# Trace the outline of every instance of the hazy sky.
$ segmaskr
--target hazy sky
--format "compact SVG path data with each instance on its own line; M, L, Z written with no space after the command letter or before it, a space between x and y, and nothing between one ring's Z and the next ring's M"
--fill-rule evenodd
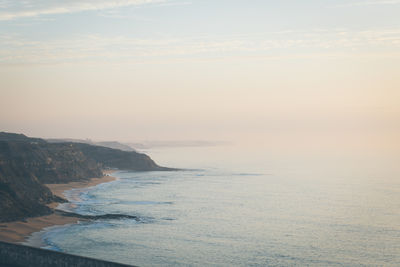
M121 0L117 1L87 0L56 1L52 0L0 0L0 130L24 133L31 136L106 139L126 141L149 140L260 140L281 141L288 144L299 142L334 144L345 142L360 145L399 146L400 126L400 0L262 0Z

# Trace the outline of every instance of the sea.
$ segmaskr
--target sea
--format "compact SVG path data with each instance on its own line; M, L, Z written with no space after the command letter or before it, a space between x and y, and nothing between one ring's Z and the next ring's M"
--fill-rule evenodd
M131 219L120 219L100 220L50 228L42 234L43 247L58 251L139 266L400 266L400 163L398 155L381 153L293 153L289 151L270 151L266 148L240 147L233 144L224 144L219 146L197 147L163 147L144 150L159 164L183 169L179 171L133 172L119 170L112 174L117 180L84 189L73 189L64 193L72 204L60 205L60 209L87 215L122 214L136 216Z

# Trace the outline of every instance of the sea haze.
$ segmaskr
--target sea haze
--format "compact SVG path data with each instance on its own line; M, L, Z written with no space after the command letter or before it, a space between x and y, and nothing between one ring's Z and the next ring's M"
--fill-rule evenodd
M161 165L188 168L184 171L164 172L116 172L117 181L99 185L86 190L70 190L67 195L75 205L65 205L61 207L83 214L99 214L118 213L138 216L138 220L104 220L54 228L42 236L48 248L76 254L142 266L383 266L400 266L400 173L395 156L338 155L280 156L269 154L267 149L245 149L231 145L222 147L180 148L164 148L145 151Z

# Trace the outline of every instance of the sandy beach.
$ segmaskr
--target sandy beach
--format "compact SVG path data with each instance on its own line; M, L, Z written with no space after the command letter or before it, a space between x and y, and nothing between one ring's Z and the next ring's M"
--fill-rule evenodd
M44 216L29 218L25 221L17 221L4 223L0 223L0 240L3 241L17 243L21 243L27 240L30 235L43 229L52 226L57 226L76 223L83 219L72 217L68 217L57 214L52 214ZM85 188L112 181L117 179L111 175L113 170L106 170L103 177L99 178L93 178L87 181L77 182L73 182L65 184L45 184L55 195L65 198L63 194L66 190L77 188ZM48 206L53 209L57 207L59 203L50 203Z

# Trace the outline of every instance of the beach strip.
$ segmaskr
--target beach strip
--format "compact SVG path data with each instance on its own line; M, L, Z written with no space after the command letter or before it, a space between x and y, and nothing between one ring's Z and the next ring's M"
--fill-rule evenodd
M29 236L36 232L38 232L45 228L52 226L58 226L77 223L81 219L74 217L64 216L57 214L52 214L44 216L36 217L26 219L26 221L17 221L4 223L0 223L0 240L5 242L20 243L26 241ZM63 184L45 184L51 190L53 194L63 198L65 198L63 193L68 190L78 188L85 188L94 186L99 184L113 181L118 179L112 176L112 170L104 171L104 176L100 178L93 178L86 181L74 182ZM48 205L50 208L54 209L60 204L55 202Z

